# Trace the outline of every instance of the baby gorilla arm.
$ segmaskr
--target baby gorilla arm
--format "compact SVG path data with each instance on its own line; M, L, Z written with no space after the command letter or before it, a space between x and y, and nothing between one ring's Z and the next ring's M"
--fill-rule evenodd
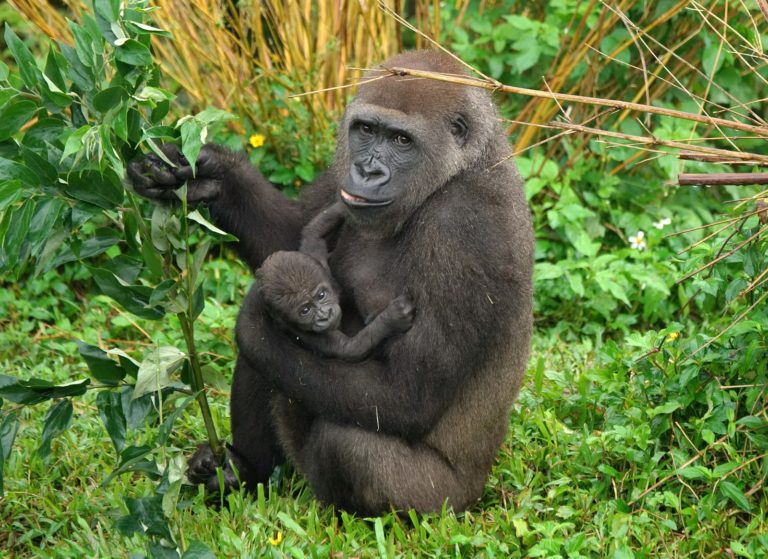
M318 214L303 228L301 238L300 251L316 259L328 271L327 259L328 257L328 251L326 242L324 238L340 225L344 218L344 206L342 202L336 202L335 204L323 210Z
M304 344L311 349L325 356L341 359L350 362L357 362L364 359L387 338L393 335L407 331L411 326L413 322L414 307L406 296L399 296L390 302L386 309L376 316L373 321L352 337L347 336L337 329L321 334L317 334L302 332L299 337Z

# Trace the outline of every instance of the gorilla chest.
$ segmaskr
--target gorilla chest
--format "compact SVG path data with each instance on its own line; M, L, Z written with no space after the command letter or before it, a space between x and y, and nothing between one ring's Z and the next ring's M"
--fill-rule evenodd
M347 304L353 306L364 322L368 322L387 307L390 301L402 293L405 288L403 280L399 273L396 247L384 241L363 241L357 238L354 243L340 242L329 259L331 270L341 289L341 295Z

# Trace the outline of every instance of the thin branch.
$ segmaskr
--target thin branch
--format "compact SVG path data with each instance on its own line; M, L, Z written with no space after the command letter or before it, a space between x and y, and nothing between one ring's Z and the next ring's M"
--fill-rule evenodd
M675 149L685 150L711 154L743 160L760 160L768 163L768 156L742 152L732 152L728 150L688 144L681 142L632 135L582 126L574 124L559 122L552 122L548 124L553 127L580 132L625 140L636 143L639 145L662 146Z
M752 125L730 120L648 105L624 101L544 91L501 84L481 79L469 77L458 77L436 72L396 67L389 69L393 75L402 76L409 75L415 77L430 79L507 93L570 102L609 107L617 109L644 112L699 122L706 124L738 130L757 135L763 138L768 138L768 127ZM724 153L731 153L724 150L718 150Z
M735 164L744 165L767 166L768 162L760 161L755 161L737 160L732 157L689 152L680 152L678 155L679 159L684 160L707 162L718 164L735 165Z
M768 184L768 173L681 173L678 177L678 185L683 186L697 185L708 186L737 185L761 185Z

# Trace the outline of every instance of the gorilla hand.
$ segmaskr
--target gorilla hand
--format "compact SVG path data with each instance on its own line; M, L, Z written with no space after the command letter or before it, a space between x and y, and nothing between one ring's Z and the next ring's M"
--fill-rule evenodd
M178 200L175 192L186 180L188 187L187 198L190 203L210 202L220 196L223 184L227 183L227 176L243 163L243 157L219 145L207 144L201 149L196 164L196 171L193 177L193 169L176 144L165 144L160 148L166 157L175 166L170 166L155 154L149 154L140 159L129 164L126 170L136 192L143 197L155 200Z
M204 443L200 445L189 461L187 475L190 482L194 484L205 484L207 494L216 494L221 492L225 494L239 486L239 481L233 466L239 471L241 460L228 445L225 451L225 462L223 466L208 444ZM223 487L220 487L217 471L220 467L223 480Z
M391 328L399 332L405 332L410 329L413 323L415 310L413 304L407 296L401 295L391 301L387 307L382 313L382 317Z

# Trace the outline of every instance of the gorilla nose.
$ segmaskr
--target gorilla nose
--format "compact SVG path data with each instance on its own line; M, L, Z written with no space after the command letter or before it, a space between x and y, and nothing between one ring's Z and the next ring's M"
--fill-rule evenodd
M354 163L352 173L353 182L359 186L367 188L374 188L379 187L389 182L390 178L390 174L389 170L386 166L374 162L370 163Z

